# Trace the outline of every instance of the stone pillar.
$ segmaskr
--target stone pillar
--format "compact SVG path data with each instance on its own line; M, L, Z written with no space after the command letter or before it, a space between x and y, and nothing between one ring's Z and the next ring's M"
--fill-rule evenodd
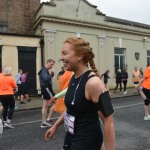
M106 69L105 66L105 61L106 63L105 58L105 53L104 48L105 40L105 36L98 36L98 45L99 59L99 66L100 74L102 74L105 70Z
M44 49L45 53L43 56L45 56L45 57L44 61L45 59L45 63L47 59L51 59L55 60L56 63L56 54L57 56L56 51L56 47L55 49L56 45L56 31L52 30L45 30L45 51ZM53 78L53 82L52 80L53 84L53 89L56 89L57 84L56 73L55 75ZM51 69L54 71L55 74L56 72L56 65L54 65L55 66Z
M54 60L55 60L56 55L55 52L56 37L56 31L52 30L45 30L45 55L44 53L45 60L44 58L45 61L50 58Z
M2 40L2 35L0 35L0 45L3 45Z

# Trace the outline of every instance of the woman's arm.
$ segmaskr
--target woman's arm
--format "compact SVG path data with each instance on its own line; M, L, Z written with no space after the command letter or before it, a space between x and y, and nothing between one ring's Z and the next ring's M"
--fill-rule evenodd
M105 117L103 113L102 115L102 112L98 111L98 114L102 121L103 121L104 127L104 138L105 140L106 150L115 150L115 132L113 119L113 115L107 116L109 117ZM86 97L87 99L91 99L94 103L98 103L101 92L102 94L105 90L106 91L105 87L102 81L97 77L92 77L94 78L89 79L86 85Z
M56 99L60 98L65 96L68 88L64 89L64 90L60 92L55 95Z
M45 139L47 142L49 138L54 138L54 134L59 126L62 124L63 124L64 120L64 112L55 123L50 129L49 128L45 134Z
M65 89L54 96L52 97L51 98L49 102L49 103L54 102L58 99L65 96L68 88Z
M104 142L106 146L106 150L115 150L115 131L114 127L115 128L114 126L113 115L111 115L107 117L106 117L99 111L98 110L98 115L99 115L104 125Z

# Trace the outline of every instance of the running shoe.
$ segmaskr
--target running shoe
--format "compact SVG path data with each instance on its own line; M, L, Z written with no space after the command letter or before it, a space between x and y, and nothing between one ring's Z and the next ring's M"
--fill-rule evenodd
M122 93L126 95L127 93L127 91L124 91L126 92Z
M31 102L31 99L27 99L27 102Z
M15 110L17 110L19 108L18 105L15 104Z
M137 90L134 94L138 94Z
M5 126L9 128L13 129L14 127L11 123L5 122L4 125Z
M43 123L41 124L41 128L45 128L53 126L52 125L45 122L46 123Z
M5 125L6 121L3 121L3 126L6 127Z
M25 104L25 102L24 101L20 101L20 104Z
M51 126L53 123L52 119L48 120L46 120L46 123L50 124Z
M145 115L144 120L150 120L150 115L146 116Z

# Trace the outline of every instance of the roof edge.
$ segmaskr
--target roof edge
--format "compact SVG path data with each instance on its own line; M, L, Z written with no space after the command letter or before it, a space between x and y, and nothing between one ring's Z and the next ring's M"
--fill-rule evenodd
M41 38L44 36L34 35L23 34L9 33L4 33L0 32L0 35L6 35L11 36L15 36L28 37Z
M126 25L138 27L148 29L150 29L150 25L146 24L133 21L122 19L108 16L105 16L105 21L108 22L116 23Z

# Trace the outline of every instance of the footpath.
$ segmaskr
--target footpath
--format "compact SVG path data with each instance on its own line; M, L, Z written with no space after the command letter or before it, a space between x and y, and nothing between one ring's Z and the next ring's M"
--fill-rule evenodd
M24 99L25 103L26 104L19 104L20 102L16 100L16 104L18 107L19 108L15 107L18 108L14 110L16 111L27 110L34 109L38 109L42 108L42 100L41 96L36 96L38 97L31 97L30 96L31 100L32 101L28 102L25 100ZM115 99L126 97L136 96L139 94L135 94L135 92L134 88L131 88L127 89L127 94L123 94L123 92L116 91L118 92L114 93L114 90L110 90L111 95L110 95L112 100Z

